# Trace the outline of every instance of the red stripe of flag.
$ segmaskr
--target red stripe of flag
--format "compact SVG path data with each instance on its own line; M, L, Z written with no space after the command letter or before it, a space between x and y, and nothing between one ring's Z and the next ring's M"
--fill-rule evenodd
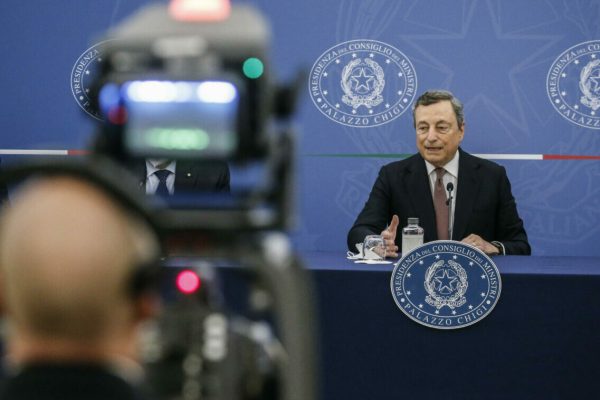
M600 156L582 155L568 155L548 154L544 154L543 157L544 160L600 160Z
M87 155L91 152L88 150L72 149L74 150L67 150L67 154L71 156Z

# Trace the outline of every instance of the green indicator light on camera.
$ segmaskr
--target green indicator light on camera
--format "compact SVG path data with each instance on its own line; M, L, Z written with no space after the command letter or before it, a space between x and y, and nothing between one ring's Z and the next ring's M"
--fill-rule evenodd
M252 57L245 60L243 64L243 72L246 77L252 79L256 79L262 76L264 72L264 64L260 59Z

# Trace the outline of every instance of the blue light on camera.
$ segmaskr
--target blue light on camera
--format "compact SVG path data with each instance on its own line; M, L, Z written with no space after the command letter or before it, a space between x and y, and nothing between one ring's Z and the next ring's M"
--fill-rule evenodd
M107 115L110 110L116 107L118 107L121 99L120 88L117 84L112 83L104 86L101 90L99 94L99 102L101 110L103 115Z

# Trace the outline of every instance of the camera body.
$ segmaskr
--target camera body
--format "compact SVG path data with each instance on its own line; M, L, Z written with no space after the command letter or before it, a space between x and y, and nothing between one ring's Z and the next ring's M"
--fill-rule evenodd
M130 169L146 159L183 160L198 162L223 162L240 167L247 182L236 187L229 196L206 193L177 194L168 200L179 207L157 207L156 217L168 231L194 231L234 233L289 228L291 222L293 133L284 124L295 109L296 86L275 85L268 60L271 33L268 23L257 10L247 5L236 5L219 14L196 12L191 18L173 11L174 0L170 5L153 5L143 9L103 36L103 66L99 77L93 86L92 98L103 117L93 151L94 155L107 157Z
M143 10L107 34L103 43L103 69L99 80L95 86L97 105L105 120L100 137L102 151L122 160L147 157L167 157L173 159L212 159L242 161L267 158L270 148L267 122L272 113L272 107L275 90L270 80L267 52L270 45L270 31L266 20L250 6L233 6L226 18L200 21L178 20L166 5L154 5Z
M102 70L89 95L103 116L90 157L80 160L53 160L14 167L0 173L0 181L16 183L38 175L69 175L94 183L131 211L141 215L162 239L166 259L156 260L155 268L136 268L136 293L159 282L166 312L158 320L153 342L154 360L146 365L162 398L224 400L268 399L307 400L315 398L315 323L313 317L312 286L284 231L290 223L293 150L292 131L283 127L293 112L298 84L287 87L273 85L267 55L270 44L270 29L262 14L247 5L237 5L216 13L176 7L186 0L172 0L171 5L161 4L145 7L104 36ZM177 208L143 195L136 179L126 169L148 158L174 160L213 161L262 166L257 178L247 188L222 198L213 193L193 196L193 207ZM204 285L198 293L170 296L165 288L181 270L189 270L199 275ZM219 277L233 273L240 278L235 286L221 285ZM203 0L191 4L227 2ZM210 202L202 202L207 194Z
M223 298L222 304L214 301L215 296L203 297L186 296L168 300L159 324L157 343L162 350L162 356L149 366L160 376L166 371L179 371L179 378L157 389L161 395L188 393L190 398L221 399L264 399L307 400L315 397L314 327L310 281L283 231L288 228L291 219L293 132L284 124L293 113L297 88L304 78L289 87L275 85L268 60L271 28L258 11L248 5L235 5L221 13L179 13L174 7L178 1L170 5L154 5L143 9L104 36L103 68L93 90L103 120L93 155L108 158L126 167L145 159L218 161L246 166L260 165L259 173L249 186L224 199L213 193L192 196L193 207L156 207L151 213L164 234L167 254L181 256L175 269L192 268L205 282L201 293L211 292ZM232 288L225 288L209 276L231 275L218 266L222 259L235 266L243 278ZM220 359L213 359L209 347L219 341L227 350ZM238 297L244 311L230 312L230 297ZM213 334L220 321L226 323L219 340ZM256 305L255 298L263 298L262 305ZM203 369L188 368L199 363ZM214 201L203 202L206 195Z

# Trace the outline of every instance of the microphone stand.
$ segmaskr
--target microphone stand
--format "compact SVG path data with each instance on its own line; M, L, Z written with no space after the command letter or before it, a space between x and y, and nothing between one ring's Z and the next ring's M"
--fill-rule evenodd
M452 233L453 229L452 222L452 214L453 216L452 207L452 199L453 201L452 193L454 186L452 182L448 182L446 189L448 192L448 198L446 202L446 203L448 207L448 236L449 240L452 240Z

